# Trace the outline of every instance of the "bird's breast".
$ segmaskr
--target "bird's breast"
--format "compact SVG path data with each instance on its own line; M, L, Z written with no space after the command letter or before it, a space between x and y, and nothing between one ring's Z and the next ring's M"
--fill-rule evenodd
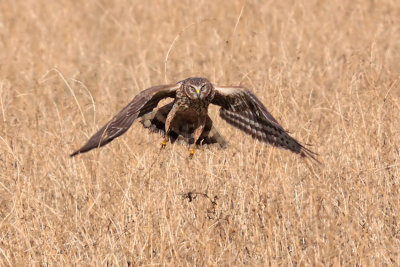
M206 113L207 113L209 102L203 99L190 99L189 97L185 96L186 97L181 97L179 98L175 101L179 111L184 112L188 112L192 113L192 112L201 114Z

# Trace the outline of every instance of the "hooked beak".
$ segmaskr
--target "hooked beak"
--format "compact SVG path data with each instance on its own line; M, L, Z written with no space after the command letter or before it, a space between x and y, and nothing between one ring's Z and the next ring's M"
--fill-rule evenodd
M196 89L197 96L200 97L200 89Z

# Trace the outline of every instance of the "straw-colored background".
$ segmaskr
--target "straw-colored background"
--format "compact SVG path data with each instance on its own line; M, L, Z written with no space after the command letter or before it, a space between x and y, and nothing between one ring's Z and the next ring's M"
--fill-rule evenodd
M0 265L55 264L172 265L176 266L199 265L340 265L400 265L400 199L399 195L400 91L400 3L396 1L221 1L208 0L198 1L126 1L78 1L2 0L0 8ZM158 134L149 134L137 122L129 132L103 148L71 159L67 156L142 90L153 85L174 82L191 76L203 76L220 85L244 85L254 91L277 119L298 139L320 154L321 166L309 164L294 154L259 143L220 120L216 108L209 110L221 132L229 141L228 149L207 148L199 150L191 161L186 146L168 144L164 151L158 150L162 139Z

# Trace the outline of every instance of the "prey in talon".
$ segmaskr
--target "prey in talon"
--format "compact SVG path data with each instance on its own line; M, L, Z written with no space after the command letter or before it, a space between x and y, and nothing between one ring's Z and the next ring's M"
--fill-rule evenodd
M289 134L268 111L259 99L249 89L239 86L218 86L213 84L205 78L197 77L192 77L173 84L163 85L152 87L141 92L124 108L88 140L86 144L71 154L71 157L105 145L126 132L131 126L135 120L139 119L143 126L154 132L160 132L164 137L161 148L165 147L168 141L182 143L189 146L189 157L193 157L196 146L218 144L221 148L226 148L226 141L217 130L208 114L208 108L210 104L220 106L220 115L222 119L262 142L286 149L305 157L318 161L314 152L305 147ZM172 98L171 102L161 107L157 108L159 101L167 98Z

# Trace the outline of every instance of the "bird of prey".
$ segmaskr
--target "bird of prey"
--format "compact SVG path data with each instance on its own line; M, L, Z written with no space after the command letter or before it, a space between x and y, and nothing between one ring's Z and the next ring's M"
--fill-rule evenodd
M282 148L287 149L304 157L308 157L317 161L315 153L305 147L292 137L287 132L268 111L258 98L248 89L238 86L220 86L214 85L205 78L197 77L191 77L174 84L155 86L141 92L124 108L96 133L79 149L72 153L71 157L105 145L126 132L138 117L144 127L163 133L164 137L161 148L165 147L168 140L172 142L177 140L189 145L190 157L194 156L196 145L209 144L218 144L222 147L226 147L226 142L215 127L212 120L208 115L208 106L212 104L220 106L220 115L222 119L260 141ZM168 97L174 100L170 103L156 109L159 101Z

